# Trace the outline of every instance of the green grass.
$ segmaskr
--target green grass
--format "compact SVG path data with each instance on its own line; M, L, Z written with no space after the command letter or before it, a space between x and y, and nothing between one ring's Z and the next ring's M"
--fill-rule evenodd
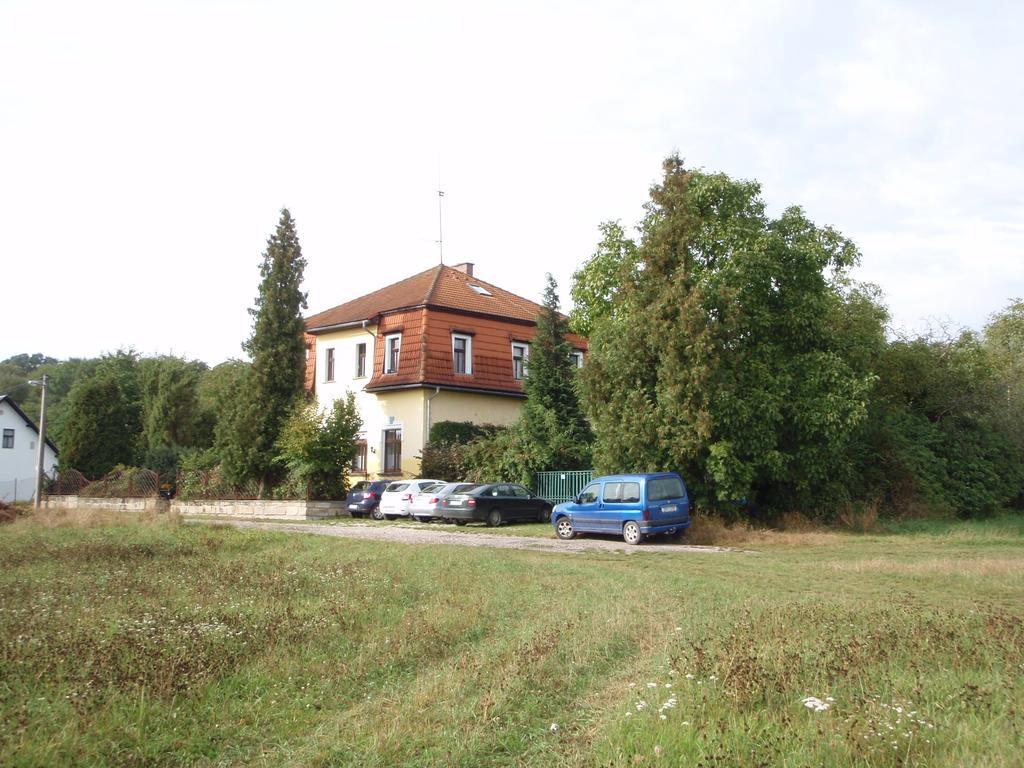
M1024 539L1019 517L979 524L950 524L876 535L792 534L759 541L758 553L576 554L401 545L149 520L57 527L26 519L0 529L0 752L4 765L32 765L589 766L593 765L814 766L1020 766L1024 723ZM816 713L800 702L807 695L826 700L830 709Z

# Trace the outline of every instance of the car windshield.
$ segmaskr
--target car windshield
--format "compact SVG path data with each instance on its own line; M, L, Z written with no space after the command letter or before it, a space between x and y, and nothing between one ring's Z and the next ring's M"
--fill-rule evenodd
M655 501L683 498L685 493L681 479L677 477L652 478L648 484L648 500Z
M393 483L388 486L385 492L391 493L403 491L408 487L408 483Z
M467 484L462 487L453 493L466 494L470 494L475 492L485 487L477 484Z
M436 483L434 484L430 484L422 488L421 493L425 494L432 493L436 492L444 487L444 483Z

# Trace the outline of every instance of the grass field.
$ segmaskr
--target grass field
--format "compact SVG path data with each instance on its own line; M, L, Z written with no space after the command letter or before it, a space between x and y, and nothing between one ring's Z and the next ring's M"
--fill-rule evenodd
M910 524L887 534L749 534L743 543L758 553L557 555L525 551L397 545L234 529L149 518L124 521L27 518L0 529L0 764L34 765L589 766L593 765L820 766L824 765L1021 766L1024 748L1024 520L1018 517L976 524Z

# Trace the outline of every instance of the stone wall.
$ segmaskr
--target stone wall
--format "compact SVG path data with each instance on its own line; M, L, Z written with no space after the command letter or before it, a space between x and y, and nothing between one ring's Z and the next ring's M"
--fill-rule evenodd
M173 500L171 504L171 511L186 516L204 516L255 519L271 519L294 520L320 519L338 517L347 514L344 501L312 501L292 500L288 501L266 500L205 500L183 501Z
M169 502L161 497L127 498L90 497L74 495L51 495L44 497L42 506L51 509L83 509L106 510L141 512L168 512Z

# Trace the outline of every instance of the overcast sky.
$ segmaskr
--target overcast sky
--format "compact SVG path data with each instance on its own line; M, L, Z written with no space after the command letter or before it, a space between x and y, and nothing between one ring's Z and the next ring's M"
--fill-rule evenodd
M215 363L244 354L262 251L284 205L295 217L305 258L309 313L321 311L438 263L438 184L444 189L444 262L474 261L478 277L538 301L546 271L554 273L567 310L572 272L593 252L604 219L635 225L664 156L677 150L691 166L759 180L771 213L799 203L816 223L832 225L857 242L864 256L856 277L880 284L897 327L912 332L937 323L977 328L1024 289L1024 4L1017 2L491 2L104 2L0 1L0 297L4 318L0 357L35 351L63 358L133 347L142 354L174 353Z

